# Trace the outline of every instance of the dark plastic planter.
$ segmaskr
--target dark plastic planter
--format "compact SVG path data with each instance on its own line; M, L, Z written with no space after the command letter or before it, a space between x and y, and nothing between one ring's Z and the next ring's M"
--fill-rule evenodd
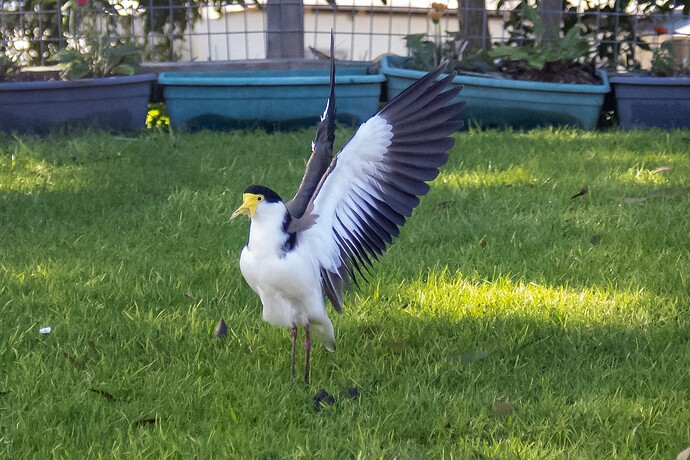
M591 130L596 127L605 94L611 90L605 72L600 72L603 82L599 85L548 83L459 75L452 82L464 88L457 99L466 101L463 117L466 126L480 126L484 128L505 127L528 129L540 126L550 126L571 125ZM425 72L400 68L405 58L398 56L384 56L381 61L383 74L387 77L388 99L394 97L422 76Z
M220 130L241 128L288 129L315 125L324 110L329 93L329 68L314 69L266 70L245 70L222 72L165 72L160 74L158 81L162 87L172 126L185 130L211 129ZM369 74L366 66L353 67L340 67L336 72L337 119L341 122L353 125L364 121L377 112L382 83L386 78L380 74Z
M619 121L619 126L624 129L643 128L659 128L663 129L690 128L690 77L661 77L627 76L611 76L610 80L614 90Z
M0 84L0 131L33 134L44 134L57 128L78 129L92 127L114 131L126 131L144 129L152 85L156 78L153 74L132 75L69 81L12 82Z

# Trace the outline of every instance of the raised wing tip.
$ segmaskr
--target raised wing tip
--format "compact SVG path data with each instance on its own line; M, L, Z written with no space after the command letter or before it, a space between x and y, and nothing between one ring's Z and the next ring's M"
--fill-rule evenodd
M335 137L336 119L335 74L334 39L334 33L331 29L330 56L330 94L316 130L316 134L312 144L312 154L307 163L306 170L301 183L295 196L286 204L292 217L298 219L302 218L304 214L332 160L333 145Z

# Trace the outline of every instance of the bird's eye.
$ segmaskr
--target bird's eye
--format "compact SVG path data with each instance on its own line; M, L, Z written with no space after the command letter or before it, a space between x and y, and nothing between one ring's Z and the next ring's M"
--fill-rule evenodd
M263 199L263 196L258 196L257 200L260 201L264 200Z

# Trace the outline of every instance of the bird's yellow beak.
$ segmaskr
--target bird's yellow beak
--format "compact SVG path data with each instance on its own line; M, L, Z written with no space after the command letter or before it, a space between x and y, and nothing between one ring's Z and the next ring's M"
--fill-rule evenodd
M231 217L231 220L241 215L248 215L251 219L254 215L257 206L259 202L263 200L263 196L255 194L249 193L243 193L243 203L238 209L234 211Z

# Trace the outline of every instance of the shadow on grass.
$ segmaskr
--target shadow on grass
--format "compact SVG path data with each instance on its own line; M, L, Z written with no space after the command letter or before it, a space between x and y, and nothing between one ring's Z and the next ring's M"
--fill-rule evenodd
M683 384L690 372L674 364L688 359L688 339L677 325L652 326L648 328L579 323L559 324L559 319L489 313L483 317L391 319L381 318L381 322L353 325L340 331L341 352L353 354L352 370L341 370L356 382L364 382L363 398L373 397L391 416L407 422L393 434L401 447L409 440L427 448L447 442L474 452L510 453L511 445L534 446L547 457L568 452L577 456L607 457L614 451L643 456L656 452L674 454L684 448L686 429L672 429L690 421L682 406L688 392ZM366 355L366 365L360 361Z

